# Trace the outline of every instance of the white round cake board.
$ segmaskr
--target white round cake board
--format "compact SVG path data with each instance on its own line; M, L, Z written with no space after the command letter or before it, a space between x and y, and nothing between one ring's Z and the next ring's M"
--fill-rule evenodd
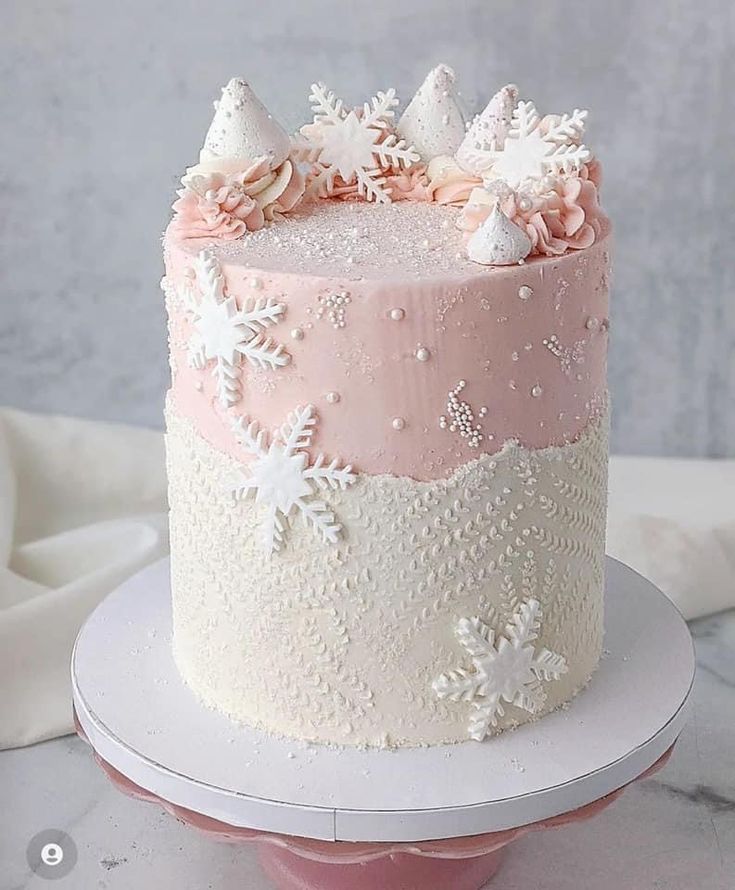
M694 652L687 626L671 602L649 582L624 565L607 558L605 655L589 686L564 709L486 741L415 749L360 749L309 744L278 737L235 723L202 705L180 679L171 655L171 615L168 560L160 561L128 581L102 602L81 629L72 658L73 693L80 723L96 753L134 783L168 801L235 826L327 840L368 841L412 841L467 836L515 827L567 812L598 799L638 777L664 754L681 732L694 674Z

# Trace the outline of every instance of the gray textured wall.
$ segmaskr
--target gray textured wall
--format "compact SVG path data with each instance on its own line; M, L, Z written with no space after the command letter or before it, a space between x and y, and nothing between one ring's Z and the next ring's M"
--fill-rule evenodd
M164 321L158 284L161 272L159 240L178 173L195 159L219 86L235 73L248 77L274 113L292 128L306 119L308 83L321 77L352 101L392 84L407 98L434 62L445 61L458 69L469 106L478 106L501 84L512 79L545 110L564 110L576 105L592 109L591 141L605 165L604 202L617 227L611 378L614 401L614 446L618 451L691 455L735 455L735 284L733 273L735 115L733 105L735 23L732 0L599 2L492 0L339 2L216 0L3 0L0 33L1 98L0 173L3 320L0 344L0 401L23 407L158 425L167 375Z

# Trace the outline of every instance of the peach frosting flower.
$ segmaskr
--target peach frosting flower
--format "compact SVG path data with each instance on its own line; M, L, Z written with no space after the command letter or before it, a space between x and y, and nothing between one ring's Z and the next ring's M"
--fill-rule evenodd
M421 163L399 171L382 170L385 180L385 188L389 189L392 202L408 200L446 205L463 206L467 201L473 189L482 185L482 180L468 173L456 163L453 158L446 156L439 156L426 165ZM335 185L330 197L336 197L342 200L357 200L361 197L356 183L348 184L336 176Z
M441 204L457 206L465 206L474 188L482 185L482 180L467 171L458 164L454 158L439 156L430 162L427 172L429 181L427 189L428 200Z
M240 238L248 231L255 231L279 214L288 212L300 201L304 191L304 177L296 165L288 159L271 171L267 158L261 158L242 169L232 169L242 165L241 161L232 160L218 163L218 169L212 169L206 164L201 164L187 172L182 181L183 188L177 192L178 200L173 204L175 229L185 238L207 237L228 240Z
M532 243L531 253L551 256L560 255L569 249L583 249L592 245L599 236L603 214L598 202L598 187L600 180L600 165L593 161L581 168L578 175L563 177L547 177L539 193L518 193L500 183L491 183L485 188L474 188L456 224L470 235L488 218L496 201L505 215L526 232Z
M427 191L428 181L426 174L426 165L418 164L404 170L396 171L383 171L384 182L383 187L389 194L392 202L406 201L429 202ZM330 197L345 201L366 200L360 193L358 183L347 183L340 177L336 175Z

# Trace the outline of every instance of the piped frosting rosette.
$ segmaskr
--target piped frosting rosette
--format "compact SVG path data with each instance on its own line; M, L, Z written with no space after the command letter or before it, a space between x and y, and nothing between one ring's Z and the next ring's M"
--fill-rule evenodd
M569 249L585 249L599 237L603 216L598 200L600 167L583 141L586 112L575 110L571 114L539 116L532 102L516 102L517 87L509 85L500 90L475 120L454 159L446 159L445 166L458 193L464 185L470 190L457 224L470 237L490 216L496 206L519 228L525 232L531 242L530 254L560 255ZM438 158L434 166L442 169Z
M291 143L288 134L273 118L244 80L233 79L224 88L200 155L200 163L187 170L173 208L175 215L173 226L185 238L205 237L228 240L240 238L247 232L261 229L265 223L293 209L303 197L305 187L304 174L290 158Z
M489 183L487 187L473 187L458 220L458 226L470 236L489 218L496 201L504 214L517 226L525 231L531 241L531 253L552 256L560 255L569 249L583 249L592 245L599 236L603 214L598 201L598 188L600 180L600 166L594 161L579 170L575 175L564 177L551 177L549 181L542 184L542 192L516 191L501 182Z

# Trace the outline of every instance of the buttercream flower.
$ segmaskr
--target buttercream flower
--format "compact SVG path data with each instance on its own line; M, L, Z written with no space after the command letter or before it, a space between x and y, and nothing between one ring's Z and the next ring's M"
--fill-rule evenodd
M304 193L304 178L295 164L287 159L274 170L270 170L268 158L261 158L242 169L234 169L243 163L236 160L217 161L217 169L212 169L213 163L205 163L189 170L182 180L183 188L177 192L178 198L172 207L175 212L174 227L186 238L207 237L228 240L240 238L247 232L262 228L266 220L271 220L280 213L289 212L298 202Z
M390 195L392 202L407 200L419 202L425 202L429 200L427 190L428 182L425 165L420 164L386 176L386 187L391 190Z
M598 201L599 164L582 167L578 175L565 177L548 177L543 184L544 191L537 193L519 193L509 189L475 188L458 219L458 227L471 235L489 215L497 200L504 214L517 225L525 230L532 242L532 253L552 256L561 255L569 249L583 249L592 245L600 234L600 221L603 216Z
M428 200L439 204L461 206L467 203L473 190L482 184L482 180L462 168L453 158L441 156L431 160L427 170L428 179L427 196Z

